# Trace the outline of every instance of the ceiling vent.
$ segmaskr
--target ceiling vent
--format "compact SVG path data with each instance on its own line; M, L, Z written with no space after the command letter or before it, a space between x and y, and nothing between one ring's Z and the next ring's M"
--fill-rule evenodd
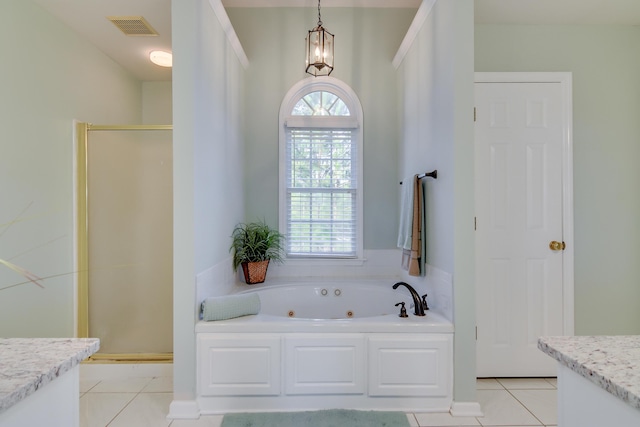
M111 16L106 17L127 36L157 36L158 34L148 22L141 16Z

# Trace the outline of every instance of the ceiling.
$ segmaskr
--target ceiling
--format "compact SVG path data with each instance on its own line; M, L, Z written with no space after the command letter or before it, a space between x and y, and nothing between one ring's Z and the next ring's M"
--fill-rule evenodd
M171 70L154 65L148 59L148 54L152 49L171 51L171 0L32 0L96 46L142 81L171 81ZM640 25L640 0L475 0L475 23L552 24L611 24ZM143 16L157 32L159 36L126 36L106 18L108 16ZM322 7L402 7L417 8L422 0L322 0ZM317 7L316 0L222 0L225 7Z
M160 67L150 62L148 58L149 51L157 49L171 51L171 0L32 0L82 36L142 81L171 81L171 69ZM106 16L143 16L159 35L155 36L125 36Z

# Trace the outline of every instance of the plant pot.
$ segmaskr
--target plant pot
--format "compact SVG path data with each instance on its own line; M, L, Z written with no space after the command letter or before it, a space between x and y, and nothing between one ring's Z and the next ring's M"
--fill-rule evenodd
M256 262L244 262L241 264L244 275L245 281L248 284L255 284L264 282L266 277L267 269L269 264L269 260L264 261Z

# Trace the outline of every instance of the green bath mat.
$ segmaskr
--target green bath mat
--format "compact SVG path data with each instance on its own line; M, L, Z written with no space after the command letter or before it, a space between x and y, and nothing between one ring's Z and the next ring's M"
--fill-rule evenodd
M298 412L250 413L226 414L220 427L406 427L410 426L405 413L401 412L385 412L336 409L337 410L329 410Z

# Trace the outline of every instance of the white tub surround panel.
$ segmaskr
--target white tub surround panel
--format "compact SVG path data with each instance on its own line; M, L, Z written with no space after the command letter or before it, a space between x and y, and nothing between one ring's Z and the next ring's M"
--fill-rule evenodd
M619 427L636 426L640 425L640 336L577 336L575 337L541 337L538 342L538 347L558 362L558 381L559 425L566 427L612 425Z
M454 330L452 323L437 313L429 313L423 318L416 318L408 309L409 317L405 319L400 318L396 315L383 315L375 317L369 317L346 319L300 319L262 314L246 316L227 320L206 322L200 320L195 327L195 332L204 334L229 333L245 334L250 333L315 333L319 332L328 333L338 333L355 331L359 333L399 333L421 334L425 333L446 334L453 334Z
M285 279L293 280L309 278L319 279L326 278L343 278L347 277L356 279L373 278L396 278L402 257L402 252L397 249L389 249L385 250L364 250L364 259L360 260L320 259L309 260L303 259L287 259L283 264L270 263L266 279Z
M198 311L201 302L208 297L214 297L236 292L236 286L239 285L238 275L233 270L232 257L229 257L224 260L203 271L196 275L196 311Z
M332 408L448 412L452 403L452 383L453 325L444 318L431 312L424 318L411 317L403 319L395 315L346 319L297 319L261 314L214 322L198 322L197 327L198 404L202 414L269 410L315 410Z
M211 414L265 410L315 410L333 408L446 412L450 410L453 394L453 323L440 314L430 311L423 317L413 315L411 294L405 288L392 289L395 280L385 279L372 280L354 279L304 281L297 279L290 282L282 280L238 288L239 292L257 293L261 302L260 314L219 321L197 322L195 330L197 337L197 401L201 414ZM400 309L394 305L401 301L405 302L408 314L405 318L399 317Z
M453 322L453 278L451 274L446 272L431 265L427 264L426 267L426 275L425 275L427 286L428 297L427 299L430 309L442 314L444 317ZM412 279L408 277L409 281Z
M33 425L40 423L57 426L77 426L79 422L78 402L79 376L79 363L99 350L99 339L11 338L13 339L0 339L0 416L0 426L11 426Z

